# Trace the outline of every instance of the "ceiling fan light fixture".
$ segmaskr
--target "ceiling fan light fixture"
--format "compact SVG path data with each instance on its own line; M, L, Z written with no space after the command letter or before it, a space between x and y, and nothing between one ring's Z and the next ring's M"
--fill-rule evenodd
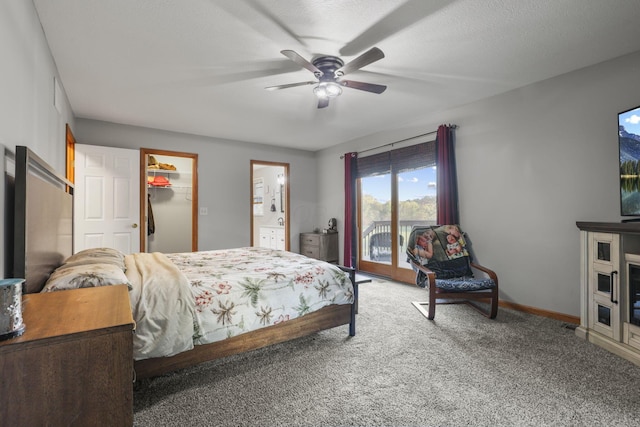
M339 96L342 92L342 87L338 83L334 82L320 82L314 89L314 94L319 98L331 98Z
M342 86L346 87L372 93L380 94L385 91L387 86L350 80L340 80L342 76L357 70L367 65L384 58L384 53L375 46L369 50L345 65L341 58L333 56L321 56L317 57L310 62L294 51L292 50L282 50L281 53L295 63L304 68L312 72L318 80L318 83L312 81L296 83L267 87L266 89L270 90L281 89L306 85L316 85L313 90L318 100L318 108L325 108L329 106L329 99L339 97L342 93Z

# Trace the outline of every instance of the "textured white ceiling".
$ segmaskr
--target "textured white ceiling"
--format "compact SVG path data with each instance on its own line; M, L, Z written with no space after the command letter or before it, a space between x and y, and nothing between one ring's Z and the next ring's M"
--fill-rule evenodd
M633 0L222 0L33 0L74 113L78 117L314 151L368 135L400 128L437 112L623 55L640 50L640 2ZM387 85L389 89L379 95L347 88L328 108L318 109L312 85L274 91L265 91L264 87L313 80L313 75L279 53L290 48L309 60L318 55L335 55L348 62L375 45L385 52L386 57L347 76L354 80Z

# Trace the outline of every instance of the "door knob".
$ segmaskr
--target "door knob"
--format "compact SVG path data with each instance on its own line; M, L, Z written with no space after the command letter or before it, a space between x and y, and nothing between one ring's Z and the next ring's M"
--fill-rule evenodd
M134 228L134 229L138 227L138 225L139 224L136 223L132 224L132 228Z

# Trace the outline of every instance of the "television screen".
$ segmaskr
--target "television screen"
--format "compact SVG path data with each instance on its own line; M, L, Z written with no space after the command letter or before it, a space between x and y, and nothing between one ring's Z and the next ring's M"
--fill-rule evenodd
M640 216L640 106L620 113L618 116L619 134L620 184L621 208L621 216Z

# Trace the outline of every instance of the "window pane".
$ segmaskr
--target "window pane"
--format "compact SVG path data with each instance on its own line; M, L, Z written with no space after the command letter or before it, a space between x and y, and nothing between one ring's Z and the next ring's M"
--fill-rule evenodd
M436 198L436 167L425 167L405 172L399 173L397 177L398 184L398 226L399 238L398 267L410 269L410 265L406 260L405 252L408 242L407 240L413 226L418 225L434 225L437 219Z
M361 249L361 259L377 262L391 264L390 230L391 226L391 174L386 174L369 177L361 178L361 189L362 193L361 202L362 234Z

